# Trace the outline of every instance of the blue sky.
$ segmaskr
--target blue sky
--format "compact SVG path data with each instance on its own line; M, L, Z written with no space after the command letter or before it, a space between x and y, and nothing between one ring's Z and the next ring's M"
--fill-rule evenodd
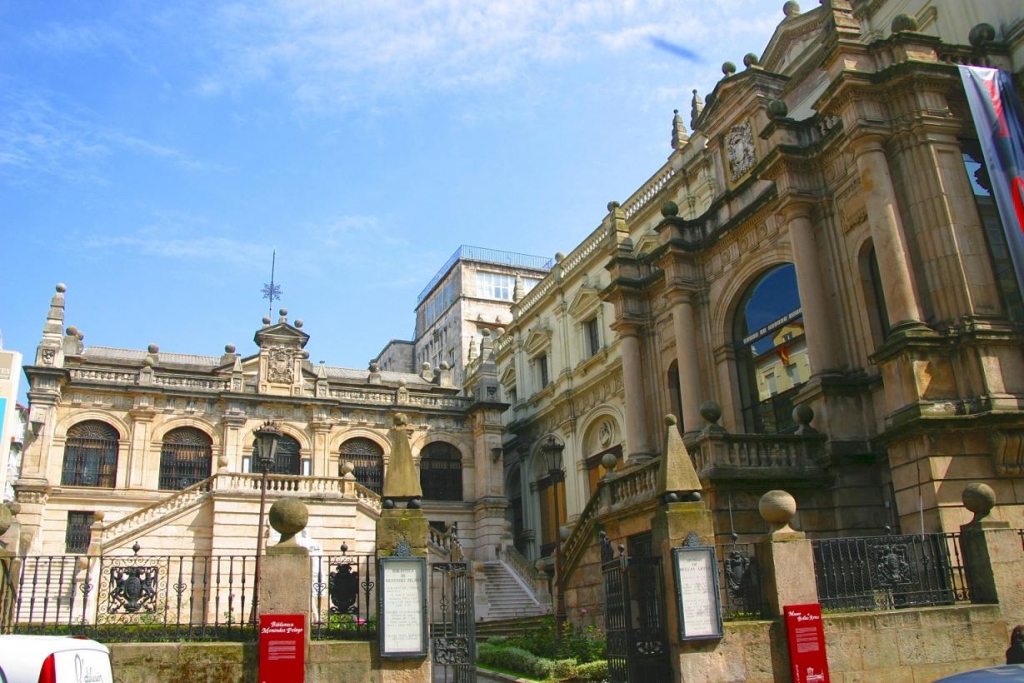
M460 244L468 244L546 256L569 251L600 222L609 199L623 201L666 161L674 107L689 121L690 91L711 92L725 59L739 64L747 51L760 54L782 16L782 0L634 1L457 0L341 2L323 0L48 2L0 1L0 323L5 348L19 350L31 361L55 283L67 283L67 323L83 330L87 345L141 348L155 342L165 351L219 355L227 342L246 355L267 308L260 289L269 280L272 249L277 249L277 279L292 320L303 318L313 362L364 368L389 339L411 337L417 293ZM675 52L655 46L659 40L684 48Z

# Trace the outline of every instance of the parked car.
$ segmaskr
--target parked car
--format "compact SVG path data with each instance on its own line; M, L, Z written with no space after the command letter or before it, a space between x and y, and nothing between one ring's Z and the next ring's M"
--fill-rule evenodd
M1024 682L1024 665L1018 664L997 666L963 672L939 679L935 683L1004 683Z
M82 637L62 636L0 635L0 683L114 683L109 648L95 641Z

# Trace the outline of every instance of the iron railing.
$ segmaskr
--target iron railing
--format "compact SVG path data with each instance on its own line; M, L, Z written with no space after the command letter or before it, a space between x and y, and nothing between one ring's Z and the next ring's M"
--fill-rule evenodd
M335 556L311 556L313 587L311 611L311 638L325 640L363 640L373 638L377 632L377 586L376 563L372 554L344 554Z
M33 634L81 634L107 642L202 641L247 642L258 638L251 616L255 556L246 555L194 556L46 556L22 558L20 576L13 582L9 563L0 563L0 631ZM313 639L364 640L376 637L377 578L373 555L311 556L310 628Z
M23 558L11 616L11 626L20 633L45 634L83 634L108 642L185 640L246 641L255 639L255 630L247 618L251 604L255 557L239 555L209 556L132 556L43 556Z
M739 543L734 540L732 543L719 545L717 551L719 565L722 617L724 621L761 619L766 617L761 591L759 566L756 554L756 543Z
M812 544L819 601L824 609L836 611L869 611L952 604L970 599L957 533L939 534L892 535L872 537L814 540Z

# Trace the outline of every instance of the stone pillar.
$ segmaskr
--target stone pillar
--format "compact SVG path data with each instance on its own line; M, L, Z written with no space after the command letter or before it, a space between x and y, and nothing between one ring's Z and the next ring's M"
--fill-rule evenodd
M832 337L830 323L831 317L822 282L822 273L811 215L811 205L796 202L786 207L785 214L788 225L806 334L812 373L819 373L836 367L835 353L836 345Z
M789 524L796 511L796 502L792 495L782 490L772 490L763 495L759 504L759 511L763 519L769 523L771 530L766 539L757 545L757 555L761 578L762 598L770 617L783 617L785 606L801 604L817 603L818 599L811 541L807 539L804 533L792 529Z
M908 248L884 149L880 138L876 136L864 136L855 143L856 161L863 191L867 194L865 204L883 286L890 325L894 328L901 323L915 322L921 323L922 317L916 296L910 269Z
M644 462L650 459L653 455L646 430L646 406L639 336L639 331L636 325L620 323L616 323L616 330L620 336L626 422L626 439L628 448L627 461Z
M389 470L386 474L382 491L382 509L376 527L377 558L395 556L428 557L429 523L419 506L422 495L417 470L413 460L408 439L407 417L399 412L394 418L392 437L393 448ZM429 656L402 658L380 658L381 683L430 683L432 676L431 660ZM378 613L378 628L382 628L383 615ZM398 507L403 503L407 506L403 510ZM431 579L428 571L427 582Z
M273 503L268 515L270 525L281 534L281 541L276 545L267 547L261 566L258 605L260 614L278 614L283 615L300 614L305 615L302 659L305 665L305 680L311 683L309 653L312 594L312 575L308 548L296 544L296 535L304 529L308 521L308 510L304 504L293 498L283 498Z
M120 462L127 462L123 465L126 475L126 488L154 488L158 481L145 482L147 454L149 450L149 444L152 439L152 430L155 411L149 408L133 408L129 413L132 418L130 440L130 445L128 449L128 459L119 458ZM159 472L159 462L154 470Z
M683 429L691 432L700 430L699 410L700 398L699 364L696 351L696 341L692 292L675 292L672 303L672 312L681 394Z
M1009 522L993 520L987 518L995 503L995 493L990 486L980 483L972 483L965 488L962 494L962 500L966 508L974 513L974 519L968 524L961 526L961 543L964 554L964 562L972 603L998 603L1004 617L1010 625L1024 622L1024 574L1020 571L1024 563L1024 553L1018 531L1010 527Z

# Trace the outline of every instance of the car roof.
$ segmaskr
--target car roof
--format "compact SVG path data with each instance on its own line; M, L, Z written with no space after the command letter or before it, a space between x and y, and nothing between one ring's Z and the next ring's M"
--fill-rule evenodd
M1010 665L997 666L969 671L938 679L935 683L992 683L1020 681L1024 683L1024 665L1014 664Z

